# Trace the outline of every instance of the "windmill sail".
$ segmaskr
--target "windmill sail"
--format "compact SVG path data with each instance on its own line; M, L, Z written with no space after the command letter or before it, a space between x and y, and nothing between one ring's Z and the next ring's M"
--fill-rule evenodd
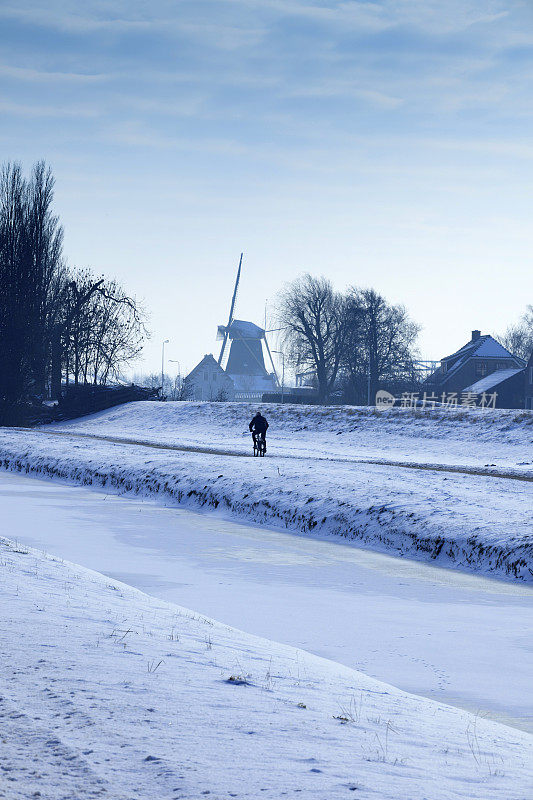
M236 300L240 278L242 265L243 253L241 253L239 263L235 285L230 308L228 323L225 329L219 325L217 338L222 336L222 344L218 362L219 366L222 366L224 354L228 339L230 326L232 325Z

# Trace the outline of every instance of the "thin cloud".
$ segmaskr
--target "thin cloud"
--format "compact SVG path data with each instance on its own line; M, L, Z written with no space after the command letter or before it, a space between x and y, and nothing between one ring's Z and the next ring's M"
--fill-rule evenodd
M247 8L259 12L269 9L284 17L300 17L323 24L329 24L372 32L378 32L405 25L429 32L441 34L463 31L476 25L491 24L509 16L509 6L518 8L520 4L515 0L494 0L485 4L482 10L477 0L448 0L445 6L441 0L383 0L379 2L368 2L368 0L351 0L333 3L323 2L299 2L295 0L225 0L233 5Z
M0 77L2 77L35 83L81 83L83 84L100 83L108 80L110 76L105 74L96 74L72 72L52 71L19 67L6 64L0 64Z
M207 22L201 18L186 19L184 15L177 15L174 8L174 15L165 16L152 12L141 18L99 14L87 7L84 14L34 7L2 6L0 10L0 18L16 20L23 23L73 34L88 34L106 31L120 33L179 35L205 41L212 47L228 50L238 49L244 46L248 47L261 41L267 31L263 28L255 25L234 24Z
M401 97L393 96L379 90L359 85L355 82L347 80L341 81L324 79L318 83L309 82L302 86L294 86L281 93L286 97L301 98L354 98L362 100L380 109L395 109L402 105L404 101Z
M81 105L60 106L56 105L39 105L33 103L29 104L5 101L0 101L0 112L16 116L31 117L39 117L62 118L68 117L77 118L93 118L101 116L102 110L93 106Z
M479 25L490 25L509 17L513 10L521 7L520 0L488 0L481 9L479 0L448 0L444 6L441 0L383 0L379 2L364 0L350 0L332 3L291 0L220 0L216 3L200 0L193 6L160 1L141 12L131 5L118 2L105 4L86 2L80 14L78 3L65 3L56 8L50 2L45 9L36 5L4 5L0 10L0 17L9 18L44 27L79 34L108 30L119 32L181 32L220 41L225 46L241 46L252 37L261 37L270 22L290 18L299 18L322 25L376 33L398 27L406 26L438 35L460 32ZM226 18L233 10L235 15L229 24ZM211 18L216 18L218 12L218 23L211 22ZM248 13L245 20L242 16L242 10Z

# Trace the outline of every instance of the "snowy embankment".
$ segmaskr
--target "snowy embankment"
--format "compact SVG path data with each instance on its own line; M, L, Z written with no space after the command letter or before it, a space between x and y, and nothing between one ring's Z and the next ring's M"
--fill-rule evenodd
M243 404L137 403L108 411L80 421L38 431L0 430L0 465L8 468L161 497L165 501L214 508L264 524L276 525L314 535L335 535L377 549L506 578L533 582L532 473L525 454L531 454L532 414L511 412L479 413L458 412L454 425L440 411L435 417L352 409L275 406L267 408L271 426L267 459L251 459L249 435L245 431L251 408ZM502 468L501 476L480 473L480 444ZM387 464L363 456L379 437L390 458ZM463 463L450 460L449 452L465 452ZM307 438L299 436L296 426L306 420ZM351 419L355 430L339 439ZM468 458L473 475L464 467Z
M452 707L407 694L340 665L287 646L251 636L79 567L2 539L0 543L0 579L3 602L0 607L0 752L0 796L12 800L108 797L112 800L196 800L208 796L216 800L294 796L333 800L352 797L385 800L465 800L527 800L532 784L533 737Z
M467 409L447 410L413 410L393 409L385 411L364 407L333 406L329 407L268 404L263 409L270 423L269 440L270 453L281 457L332 458L416 465L427 464L478 470L487 474L501 473L533 478L533 411ZM250 454L250 438L247 424L256 411L256 406L244 403L156 403L141 402L129 404L81 419L54 425L53 429L138 439L171 446L200 447Z

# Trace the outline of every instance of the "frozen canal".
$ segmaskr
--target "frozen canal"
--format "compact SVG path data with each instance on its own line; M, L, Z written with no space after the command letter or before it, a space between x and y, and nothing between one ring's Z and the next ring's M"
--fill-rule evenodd
M492 581L362 550L335 540L323 541L281 531L233 522L216 514L192 512L146 500L123 498L102 491L0 472L0 534L80 564L244 630L302 648L357 669L403 689L454 704L533 732L532 647L533 590L524 586Z

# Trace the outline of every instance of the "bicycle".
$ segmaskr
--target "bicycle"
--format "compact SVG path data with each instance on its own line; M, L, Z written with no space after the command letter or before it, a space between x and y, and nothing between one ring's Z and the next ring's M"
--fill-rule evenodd
M253 453L254 457L264 457L266 449L266 442L263 434L258 432L253 432Z

